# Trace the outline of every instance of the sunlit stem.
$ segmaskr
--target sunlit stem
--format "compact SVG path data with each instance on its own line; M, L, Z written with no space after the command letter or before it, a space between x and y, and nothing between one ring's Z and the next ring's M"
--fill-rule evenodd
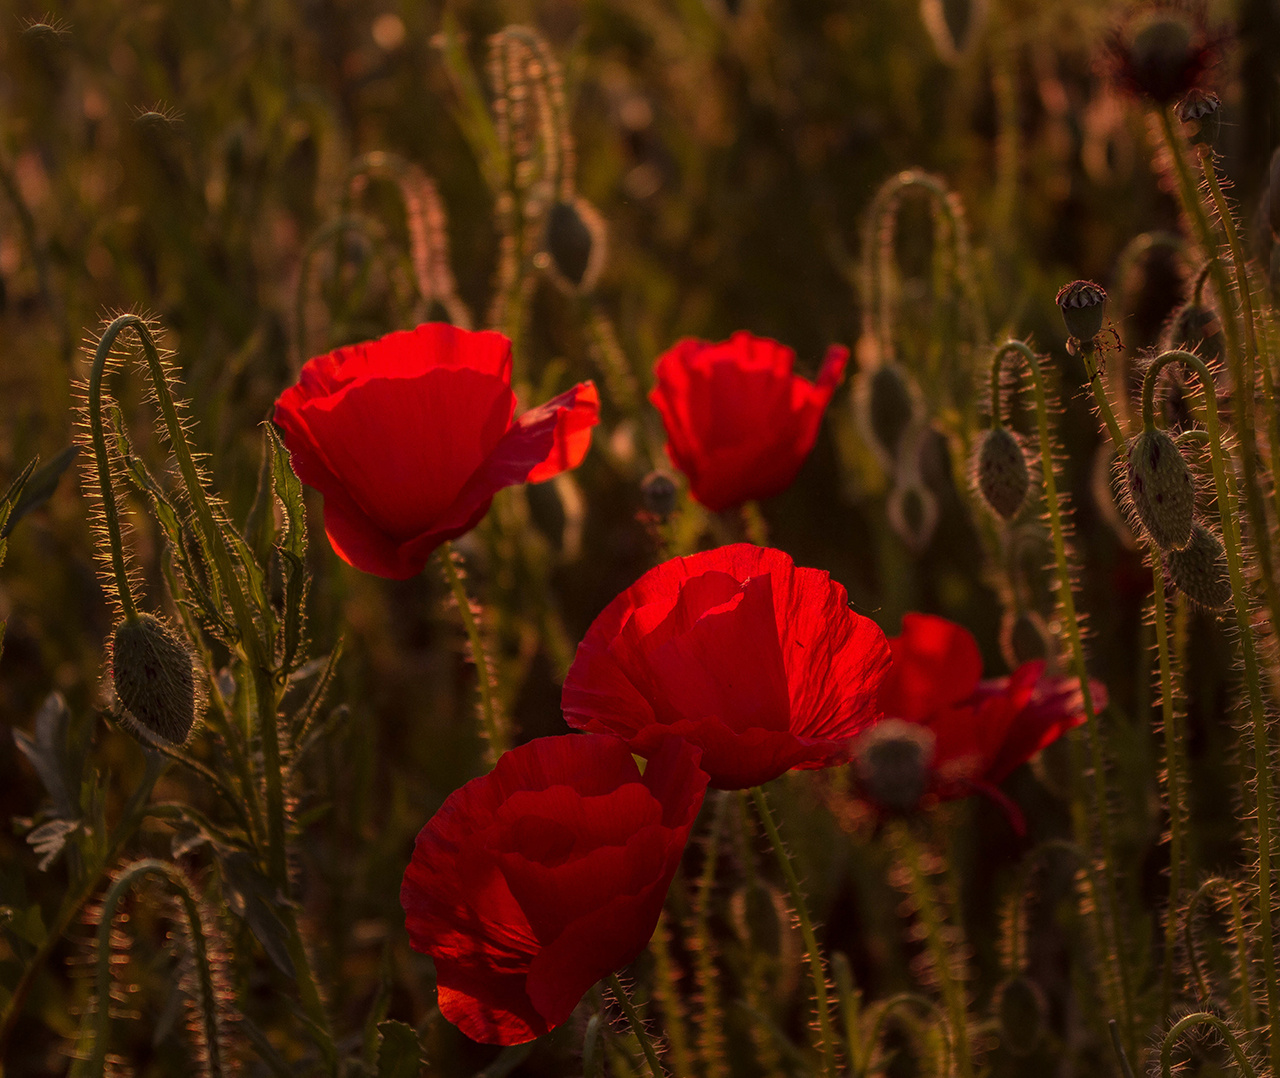
M1182 799L1181 751L1176 726L1176 711L1173 698L1173 674L1170 656L1167 603L1165 593L1162 552L1153 544L1151 548L1154 609L1165 751L1166 787L1170 826L1169 900L1165 916L1165 948L1162 981L1162 1013L1168 1013L1172 1000L1177 915L1182 887L1184 851L1184 825Z
M808 955L817 1011L818 1033L826 1078L837 1078L839 1072L835 1048L835 1036L825 971L821 954L806 900L793 861L782 841L762 787L753 787L751 794L757 814L772 846L789 891L791 902Z
M1220 888L1226 891L1231 909L1231 924L1236 950L1238 989L1236 1005L1236 1013L1247 1029L1257 1028L1258 1018L1252 988L1250 975L1252 964L1248 934L1246 927L1244 906L1235 883L1222 877L1211 877L1203 882L1188 901L1184 916L1183 927L1185 951L1201 1000L1211 999L1211 991L1200 965L1194 930L1196 911L1202 900L1214 890Z
M963 988L954 975L951 950L945 935L944 915L921 850L907 823L896 826L894 836L909 878L910 888L925 935L925 943L941 989L950 1027L956 1074L961 1078L971 1078L975 1073L969 1040L967 1004Z
M1238 524L1233 508L1236 502L1234 473L1227 467L1212 375L1201 358L1187 351L1175 350L1163 353L1148 367L1143 384L1143 426L1152 425L1155 381L1162 369L1170 363L1181 362L1193 368L1199 377L1205 401L1205 420L1237 629L1252 723L1256 793L1258 848L1258 930L1266 983L1269 1022L1273 1024L1270 1046L1273 1073L1280 1074L1280 1033L1274 1032L1274 1024L1280 1017L1280 988L1278 984L1272 917L1272 853L1275 822L1272 809L1269 736L1259 666L1249 613L1247 588L1244 578Z
M1086 665L1082 635L1074 602L1063 521L1057 491L1045 383L1038 359L1025 342L1008 341L998 349L993 361L992 384L999 387L1000 367L1006 356L1017 356L1025 363L1033 386L1042 463L1045 504L1050 524L1060 604L1086 720L1086 739L1090 747L1094 792L1094 814L1099 850L1105 869L1096 890L1102 900L1092 904L1100 941L1105 951L1105 959L1111 961L1119 991L1119 1016L1129 1049L1136 1052L1129 971L1120 946L1108 796L1101 736ZM1077 811L1076 824L1082 845L1087 845L1088 825L1084 813ZM1075 764L1081 764L1078 737L1070 739ZM998 413L999 396L992 401Z
M643 1021L637 1012L628 994L615 973L611 973L606 979L612 993L626 1015L629 1024L641 1047L646 1059L652 1078L665 1078L666 1073L659 1061L655 1047L645 1028Z
M477 672L483 732L488 746L489 763L494 763L509 748L506 732L499 720L487 655L479 625L472 609L471 601L455 562L451 544L446 542L440 546L439 559L445 579L453 593L467 637L472 660Z
M1163 1040L1160 1057L1161 1078L1171 1078L1173 1072L1172 1063L1173 1048L1184 1032L1198 1025L1210 1025L1227 1045L1243 1078L1258 1078L1257 1072L1232 1029L1220 1018L1207 1012L1197 1012L1184 1017L1173 1026Z

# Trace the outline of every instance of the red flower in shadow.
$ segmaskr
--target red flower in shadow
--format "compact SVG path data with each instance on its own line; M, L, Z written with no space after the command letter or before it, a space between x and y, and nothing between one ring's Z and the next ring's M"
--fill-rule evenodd
M567 722L574 727L621 737L638 754L648 756L672 733L702 748L702 765L713 787L732 790L762 784L793 768L821 768L848 761L850 740L877 719L876 693L890 658L884 636L874 622L850 610L845 589L822 571L797 567L782 551L739 544L669 561L649 571L605 608L583 638L564 684L562 702Z
M849 354L848 348L832 345L815 384L793 374L794 351L774 341L739 331L720 344L685 338L659 357L655 368L656 384L649 397L661 414L668 438L667 451L672 463L688 477L693 498L717 512L750 500L770 497L788 488L813 447L822 415L842 378Z
M590 429L598 420L598 395L588 381L513 420L516 401L511 389L511 343L498 332L470 332L436 322L312 358L303 368L299 382L279 396L274 413L300 479L324 494L325 530L336 553L356 569L400 580L419 573L436 546L473 528L486 513L496 490L516 483L542 481L580 463L590 445Z
M538 738L503 755L490 774L474 779L451 795L420 833L400 891L411 945L435 959L440 1012L472 1039L486 1043L519 1045L565 1022L585 992L602 977L634 960L650 939L704 795L706 783L695 749L672 737L654 753L642 776L624 743L614 738L589 735Z
M889 639L893 663L881 686L879 702L886 720L898 719L929 730L926 793L938 799L958 799L976 792L988 794L1007 810L1016 829L1022 830L1021 814L996 788L1012 771L1069 730L1085 722L1082 697L1077 679L1046 675L1043 661L1026 662L1009 677L982 680L982 660L976 641L966 629L939 616L911 613L904 615L902 635ZM1099 682L1090 682L1095 709L1106 707L1106 690Z

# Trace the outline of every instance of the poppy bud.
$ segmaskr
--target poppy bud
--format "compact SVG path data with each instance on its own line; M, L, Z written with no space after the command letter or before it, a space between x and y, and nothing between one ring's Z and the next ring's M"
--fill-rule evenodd
M1004 617L1000 633L1000 643L1003 657L1008 665L1015 669L1027 662L1051 659L1055 650L1048 628L1039 614L1033 611L1007 612Z
M1190 540L1194 511L1194 486L1188 465L1171 437L1162 430L1150 427L1131 440L1127 458L1127 481L1134 508L1147 534L1162 550L1181 549Z
M1120 82L1129 90L1161 107L1168 106L1191 90L1212 61L1214 49L1199 18L1193 19L1182 12L1167 7L1140 15L1126 26L1111 46L1113 63Z
M576 198L571 202L554 202L548 212L545 237L545 245L550 267L556 279L568 292L587 293L593 288L603 267L605 240L604 224L597 211L583 199Z
M641 495L645 511L660 521L665 521L675 509L677 503L678 489L673 477L662 471L656 470L646 475L641 484Z
M121 621L114 631L111 647L112 678L116 695L124 710L125 726L144 740L159 740L172 745L185 744L195 719L195 695L192 659L188 650L164 622L145 612Z
M1030 477L1025 455L1016 435L1005 426L989 429L980 442L975 469L977 486L983 498L991 509L1007 521L1015 517L1024 504L1030 485Z
M1038 985L1024 975L1018 974L1007 979L999 985L996 991L995 1010L1002 1046L1015 1056L1023 1057L1031 1054L1039 1044L1044 1028L1045 1006L1043 995Z
M856 392L857 414L865 438L878 452L884 460L891 462L895 459L900 441L915 417L916 405L912 389L903 371L896 363L886 362L860 375Z
M1223 355L1223 343L1220 324L1216 314L1212 309L1192 300L1176 309L1171 320L1168 333L1168 347L1195 351L1210 365Z
M1069 335L1086 351L1091 351L1094 339L1102 329L1107 294L1101 286L1089 281L1077 280L1066 285L1057 293L1056 301L1061 311Z
M1222 610L1232 601L1232 591L1221 541L1204 525L1197 523L1193 527L1190 540L1185 549L1170 552L1167 557L1168 572L1174 586L1195 603L1208 610Z
M1194 87L1178 107L1178 115L1184 125L1196 124L1195 132L1189 135L1190 141L1194 144L1212 145L1221 127L1220 98L1215 94Z
M925 726L895 718L886 718L858 738L853 749L855 773L863 794L882 808L905 815L915 808L928 789L935 746L935 735Z

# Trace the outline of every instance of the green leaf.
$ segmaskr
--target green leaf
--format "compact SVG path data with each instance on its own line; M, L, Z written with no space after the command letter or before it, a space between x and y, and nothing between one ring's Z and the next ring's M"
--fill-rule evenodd
M20 500L23 489L29 480L38 462L38 458L32 460L12 483L0 499L0 528L4 527L16 503ZM0 538L8 534L7 530L0 534Z
M51 799L57 816L64 819L75 819L79 814L79 805L72 797L71 791L79 789L81 777L77 770L72 768L68 752L67 736L71 721L71 714L61 693L53 692L45 700L36 716L34 736L17 729L13 730L14 743L35 769Z
M505 152L499 141L485 96L466 52L463 36L453 15L446 10L439 32L434 40L457 94L458 99L453 109L454 118L467 141L491 190L495 193L505 189L507 169Z
M378 1023L377 1028L380 1038L377 1057L377 1078L418 1078L423 1064L421 1050L416 1031L405 1023L393 1020L386 1020Z
M7 538L20 519L49 500L56 490L61 478L79 452L79 446L69 446L37 470L31 471L37 461L32 461L23 474L25 481L15 499L10 503L6 494L7 512L3 511L4 518L0 525L0 538Z
M281 504L284 514L284 526L279 535L277 546L282 558L284 574L284 615L281 670L286 676L292 671L295 657L302 642L305 600L308 584L306 565L307 541L305 519L305 503L302 485L292 468L290 456L274 427L267 423L266 428L273 458L272 470L274 491Z
M247 924L272 961L289 978L295 977L295 970L288 952L288 930L274 910L274 904L282 900L277 890L259 870L251 857L242 850L228 850L219 848L217 852L223 883L223 891L230 909Z
M264 434L262 459L255 498L245 522L244 536L259 565L266 571L269 567L271 553L275 536L274 491L274 451L269 434Z

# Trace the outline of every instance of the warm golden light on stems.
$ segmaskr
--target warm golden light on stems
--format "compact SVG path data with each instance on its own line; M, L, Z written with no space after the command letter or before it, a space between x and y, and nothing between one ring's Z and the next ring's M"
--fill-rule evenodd
M635 1008L628 994L615 973L610 973L606 981L614 997L624 1012L645 1056L652 1078L666 1078L666 1073L658 1058L656 1050L645 1028L644 1023Z

